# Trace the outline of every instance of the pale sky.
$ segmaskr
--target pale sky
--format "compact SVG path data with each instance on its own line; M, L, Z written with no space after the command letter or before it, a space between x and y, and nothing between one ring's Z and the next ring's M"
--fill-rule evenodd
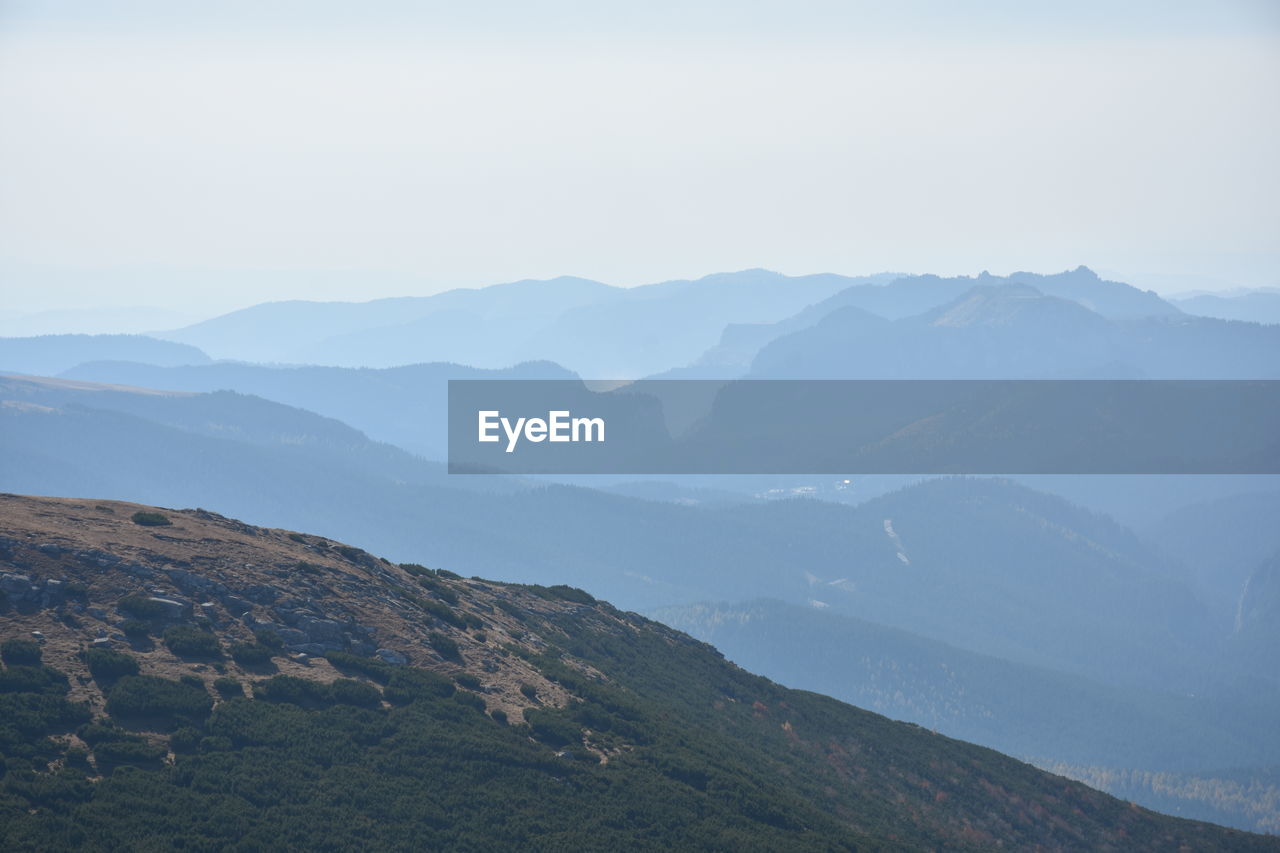
M1280 283L1280 2L845 2L561 3L0 2L0 313L105 306L152 306L200 315L282 298L365 299L569 273L625 285L753 267L796 273L1056 271L1083 264L1160 290Z

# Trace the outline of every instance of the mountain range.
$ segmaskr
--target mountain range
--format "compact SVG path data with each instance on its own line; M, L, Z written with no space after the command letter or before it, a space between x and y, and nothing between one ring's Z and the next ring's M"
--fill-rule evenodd
M138 362L158 366L205 364L210 361L208 356L195 347L140 335L88 335L74 334L30 337L0 338L0 370L43 376L53 376L87 362L104 361Z
M1175 314L1112 320L1075 301L1044 293L1023 282L974 287L948 303L893 321L852 305L830 312L814 325L773 339L755 354L747 374L751 378L904 378L955 379L994 378L1163 378L1174 379L1275 378L1280 372L1280 328Z
M280 303L257 306L153 339L102 335L0 341L0 371L28 375L0 377L0 490L39 495L103 496L161 506L203 506L257 525L324 534L258 534L254 542L309 544L299 559L326 571L342 540L401 561L420 561L502 581L523 606L562 601L595 612L591 598L550 586L569 583L712 642L736 662L790 687L815 690L956 737L997 749L1170 813L1270 832L1280 830L1280 745L1271 734L1279 707L1273 477L1089 477L955 478L811 476L653 478L634 483L582 476L571 487L528 478L448 476L442 463L444 389L449 379L679 376L820 378L1059 377L1275 378L1280 348L1274 326L1210 318L1082 268L1053 276L785 276L758 270L628 289L568 278L365 303ZM721 800L698 801L718 833L685 846L786 846ZM102 800L79 813L103 838L119 838L112 812L186 795L154 787L123 789L128 763ZM936 828L910 836L894 820L865 819L856 842L865 847L985 846ZM138 768L152 773L188 755L194 779L217 780L222 732L207 728L226 708L193 727L213 742ZM583 657L596 639L559 623L532 632L583 660L615 679L613 655L639 666L632 652ZM254 808L301 809L258 791L249 804L222 798L216 813L252 835L270 824ZM547 831L573 849L658 843L593 823L590 838L561 825ZM352 580L295 569L261 583L344 597ZM151 650L111 644L165 678L211 674L169 659L160 635ZM488 740L490 716L451 717L436 747ZM627 779L669 802L682 762L666 753L650 762L675 773ZM1106 849L1111 812L1095 837L1006 836L1052 848ZM752 775L750 785L814 827L831 825L817 812ZM165 530L144 531L156 556L206 566ZM50 652L55 667L74 674L71 697L105 701L79 663ZM105 753L157 752L163 732L141 729ZM217 553L224 519L140 507L199 525ZM509 691L481 692L487 709L522 716L528 705ZM224 656L250 637L231 625L219 661L239 680L259 679ZM94 499L61 516L72 528L121 504ZM308 715L344 706L289 681ZM328 682L338 675L317 659L305 673L277 655L279 672ZM789 780L811 771L756 752L749 760ZM26 793L47 782L27 772L30 753L6 755ZM632 687L654 702L674 683L648 671ZM541 702L566 683L560 669L553 679L525 673ZM71 831L52 814L14 824L34 833ZM636 641L663 667L685 665L656 652L689 640ZM471 663L473 641L431 622ZM87 766L49 754L53 765L99 767L96 744L72 744L90 753ZM388 685L349 667L341 675L384 692ZM342 771L370 780L352 745ZM657 712L699 727L707 718L666 707ZM316 737L348 722L313 716ZM145 588L195 600L158 577ZM277 751L270 759L292 767L309 756ZM444 832L438 812L421 811L422 824ZM277 748L252 739L232 742L236 750ZM165 832L190 835L194 828L173 818ZM490 750L472 769L503 766ZM394 594L378 592L383 606L405 610ZM534 774L521 798L549 784Z
M453 290L431 296L344 303L283 302L262 304L164 334L168 339L197 346L218 358L355 367L385 367L435 361L457 362L480 368L500 368L526 361L551 360L587 378L636 378L687 363L713 342L727 323L758 322L791 313L850 285L886 281L896 276L852 278L828 274L791 278L763 270L750 271L626 288L571 277Z
M1280 324L1280 291L1270 288L1237 293L1202 293L1181 298L1173 297L1170 301L1185 313L1222 319L1268 324Z

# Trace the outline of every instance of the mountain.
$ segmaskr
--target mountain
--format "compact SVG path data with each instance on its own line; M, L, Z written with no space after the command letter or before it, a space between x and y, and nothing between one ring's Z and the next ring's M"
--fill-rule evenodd
M731 506L660 503L578 488L537 486L500 477L453 476L392 446L376 443L337 421L246 395L139 393L69 382L10 379L0 385L0 440L12 456L0 473L0 489L42 494L105 492L152 504L215 504L253 522L312 529L366 543L402 560L427 548L463 572L539 583L551 578L592 588L630 608L723 599L731 587L747 598L770 597L801 603L817 597L838 610L980 652L1118 681L1154 686L1194 681L1214 642L1203 607L1176 577L1167 560L1110 520L1006 481L931 480L854 507L804 499Z
M912 633L825 609L767 599L736 603L703 603L658 609L646 614L713 645L739 665L794 687L819 692L890 716L1021 756L1054 755L1068 762L1166 770L1211 769L1233 762L1244 763L1257 757L1256 731L1236 729L1213 701L1105 685L1088 679L967 651ZM1180 733L1193 726L1201 734L1191 750Z
M525 281L470 290L451 291L434 297L388 323L368 324L313 340L295 351L293 360L330 365L382 367L433 361L449 361L485 368L499 368L524 361L555 360L551 355L528 356L524 342L538 329L545 327L565 312L586 305L611 302L625 297L625 290L584 279L563 277L544 281Z
M781 336L763 347L752 362L749 378L957 378L1272 378L1280 374L1280 332L1270 327L1179 315L1113 321L1071 300L1045 294L1025 283L973 287L945 305L896 321L876 320L866 311L848 307L831 312L813 326Z
M737 515L785 515L793 541L810 538L841 550L805 564L806 600L841 613L911 631L961 648L1030 665L1054 668L1116 684L1189 689L1196 685L1185 674L1205 666L1215 642L1203 606L1175 576L1166 559L1109 518L1004 480L949 478L926 481L869 501L849 511L799 501L738 509ZM837 537L822 533L827 527L840 529Z
M1154 291L1140 289L1121 282L1105 280L1087 267L1081 266L1073 270L1049 275L1026 272L1014 272L1007 277L1010 282L1026 284L1047 295L1074 301L1109 319L1118 320L1152 317L1176 317L1180 312L1178 306L1163 299Z
M852 278L830 274L789 277L763 269L712 275L696 280L680 280L626 289L619 300L582 306L563 313L557 320L529 337L525 352L563 364L583 376L594 378L638 378L690 363L715 342L728 324L760 322L784 317L851 285L883 283L895 276L885 275Z
M1199 294L1184 298L1172 298L1171 302L1186 313L1213 318L1269 324L1280 324L1280 292L1270 289L1229 295L1211 294Z
M1204 670L1218 664L1220 639L1171 560L1108 519L1008 482L965 479L927 481L857 507L799 498L733 505L715 499L688 505L508 479L447 475L442 467L376 441L337 421L251 396L232 393L161 393L62 380L11 378L0 381L1 490L48 494L112 494L154 504L215 506L257 524L322 531L328 537L359 542L397 560L432 559L461 573L535 584L570 583L607 596L626 608L647 609L700 601L767 597L870 622L971 654L1055 672L1059 684L1082 678L1137 696L1215 683ZM1090 707L1121 716L1098 718L1097 729L1129 730L1126 714L1169 724L1151 742L1182 738L1187 729L1154 698L1150 708L1107 698ZM1269 732L1275 706L1233 693L1228 716L1244 731ZM1040 711L1015 702L1002 709L1011 732L1035 727ZM936 697L918 682L903 702L929 708ZM1258 761L1278 761L1264 737L1254 737ZM804 658L795 659L795 671L776 674L784 682L804 672ZM1201 746L1188 743L1181 752L1192 757Z
M55 375L84 362L104 360L132 361L150 365L169 366L209 363L209 357L195 347L138 335L77 335L49 335L21 338L0 338L0 371L38 375Z
M1114 793L1100 770L1135 780L1141 775L1215 778L1224 764L1248 765L1260 756L1259 735L1269 727L1243 715L1230 703L1206 696L1188 696L1107 686L1094 681L968 652L912 634L825 610L766 600L729 604L701 604L664 608L646 614L712 645L740 666L795 688L812 690L894 718L1030 760L1064 767L1059 771ZM1189 784L1173 802L1151 789L1137 793L1136 802L1161 802L1161 811L1266 832L1280 825L1280 800L1267 772L1255 768L1248 774L1236 773L1242 787L1230 802L1221 802L1216 788L1202 787L1201 796Z
M527 361L551 360L589 378L636 378L688 363L714 342L727 323L763 321L785 316L852 284L885 281L889 276L854 278L831 275L789 277L763 270L750 270L623 289L572 277L454 290L432 296L356 303L281 302L259 305L166 334L169 339L195 344L221 358L358 367L385 367L444 360L492 370Z
M0 496L5 598L2 689L0 832L6 848L121 848L145 840L156 847L287 846L301 848L880 850L1030 848L1058 850L1280 849L1280 840L1157 815L991 751L753 676L726 662L713 648L566 586L518 587L385 560L323 537L246 525L204 510L176 511L111 501L20 498Z
M1232 645L1232 651L1241 667L1256 678L1269 684L1273 690L1280 687L1280 668L1276 665L1280 653L1280 549L1259 564L1247 579L1239 603Z
M1150 291L1142 291L1123 283L1103 280L1085 266L1075 270L1052 275L1019 272L1003 278L984 273L976 277L902 276L888 283L853 285L787 318L772 323L732 324L725 328L718 345L707 351L685 372L672 373L671 378L730 378L745 374L756 354L773 340L816 326L828 317L840 311L847 321L862 312L893 321L920 315L961 299L972 291L988 292L1006 287L1013 294L1029 288L1041 294L1072 302L1108 319L1121 320L1149 317L1176 317L1179 310ZM849 329L850 335L859 333L857 324Z
M124 362L90 362L61 373L66 378L112 384L200 392L228 390L255 395L343 421L376 440L388 442L428 458L443 460L447 454L447 384L450 379L573 379L574 375L551 363L528 363L501 370L483 370L455 364L418 364L392 368L278 367L229 363L167 368Z
M1280 516L1280 491L1251 491L1193 503L1167 514L1139 530L1145 539L1168 554L1184 567L1186 576L1215 609L1222 633L1234 630L1241 597L1250 575L1264 559L1280 549L1280 529L1275 522Z
M305 362L307 353L329 339L373 329L390 329L438 315L424 330L443 336L417 341L419 348L412 356L396 352L393 343L379 338L368 352L357 355L353 366L388 366L432 361L431 352L441 353L434 361L467 361L463 353L471 351L476 323L483 322L514 328L524 322L543 322L575 305L615 296L618 289L598 282L572 277L562 277L545 281L526 280L476 289L460 288L425 297L398 297L359 303L292 301L262 303L164 334L169 339L193 344L220 358L270 362ZM337 357L342 348L336 346L334 358L309 359L328 364L348 364Z

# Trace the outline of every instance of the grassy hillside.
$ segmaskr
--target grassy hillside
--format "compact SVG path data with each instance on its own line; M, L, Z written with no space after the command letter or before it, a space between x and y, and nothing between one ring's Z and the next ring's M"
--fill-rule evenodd
M0 497L0 558L5 561L0 732L0 844L6 849L341 849L345 848L490 850L732 849L736 850L1051 849L1280 849L1280 840L1157 815L993 752L761 679L728 663L710 647L569 587L522 587L464 578L410 564L398 566L323 537L251 527L202 510L173 511L118 502Z

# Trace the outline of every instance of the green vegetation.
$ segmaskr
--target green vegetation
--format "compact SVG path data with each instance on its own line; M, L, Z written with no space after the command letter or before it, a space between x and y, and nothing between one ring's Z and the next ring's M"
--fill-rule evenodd
M90 648L85 653L85 659L90 672L97 681L101 682L113 680L123 676L132 675L137 675L139 671L139 665L136 659L131 655L109 649L99 648Z
M390 680L396 668L380 660L358 656L347 652L332 650L325 653L326 658L333 666L341 671L362 674L384 684Z
M610 675L606 683L567 665L563 646L527 659L577 698L566 709L531 708L525 726L510 726L499 709L485 716L481 699L434 673L402 667L369 667L400 699L384 709L375 685L344 678L328 685L280 675L257 684L256 700L219 688L228 698L210 710L211 696L184 683L127 675L110 692L109 712L122 717L172 717L168 740L133 734L105 720L87 724L88 712L58 696L0 694L0 748L7 771L0 780L0 846L4 849L376 849L453 849L821 851L942 847L985 851L1000 837L1011 847L1150 849L1183 843L1192 848L1269 849L1264 839L1160 819L982 749L922 733L814 695L791 691L731 668L704 646L653 632L609 632L560 622L583 659ZM76 727L105 778L91 783L86 759L49 738ZM593 750L629 743L602 765ZM354 663L334 652L335 667Z
M393 673L384 691L385 698L393 704L406 705L422 701L429 701L451 697L456 691L453 682L447 678L434 672L404 668L397 668Z
M333 704L332 694L326 684L292 676L278 675L270 679L254 683L254 694L256 698L269 702L288 703L304 707L324 707Z
M132 594L120 599L117 603L117 608L122 612L139 619L151 619L163 616L166 610L162 603L144 595Z
M466 622L448 606L442 603L426 599L418 599L419 606L427 613L455 627L461 628L465 627Z
M271 650L277 651L283 648L284 644L284 640L274 631L266 629L258 629L253 633L258 644Z
M274 653L273 649L261 644L235 643L230 647L229 652L232 659L243 666L262 666L269 662Z
M131 517L133 523L144 526L167 526L172 524L171 520L163 513L151 511L137 511Z
M216 679L213 683L214 688L217 693L224 698L243 697L244 693L243 688L240 682L233 678L224 676Z
M151 743L141 739L130 738L119 740L109 741L98 746L94 751L94 756L100 764L110 766L124 764L140 766L159 765L167 753L166 747Z
M163 633L163 641L174 654L186 657L208 658L222 656L221 647L217 637L210 632L198 627L183 624L170 627Z
M151 632L151 627L149 623L141 620L133 619L129 619L120 624L120 629L129 639L136 640L141 640L149 636Z
M543 742L553 747L559 747L582 742L582 728L564 715L538 708L529 708L524 710L524 719L529 725L533 735Z
M547 588L564 606L522 612L524 624L543 641L536 648L504 647L555 689L521 685L521 695L542 702L510 720L499 708L487 714L475 671L452 676L335 651L325 656L343 675L331 684L282 674L255 682L250 699L239 681L223 676L213 682L218 702L195 673L174 680L136 674L133 656L98 648L84 652L95 678L116 679L107 689L106 718L68 701L69 679L15 645L0 676L0 849L189 850L650 850L819 851L948 849L986 851L1001 841L1006 849L1277 849L1276 841L1156 816L1012 759L750 675L728 663L712 648L645 620ZM171 647L215 636L191 627L164 633ZM74 730L89 750L68 747L65 736Z
M378 707L381 702L382 694L378 689L366 683L349 679L337 679L329 685L331 695L335 703L344 704L367 708Z
M0 673L0 693L29 693L47 695L61 695L66 692L68 682L64 673L47 666L29 666L11 665Z
M471 708L483 714L486 710L486 706L483 698L476 694L469 692L459 691L454 693L452 698L454 702L463 706Z
M175 731L169 738L169 747L176 753L191 753L197 750L203 737L201 730L191 726L184 726Z
M0 658L7 666L37 666L41 663L42 653L39 645L33 641L15 638L6 640L0 645Z
M446 660L457 662L461 662L462 658L460 649L458 645L454 640L439 632L431 632L428 636L428 641L431 646L440 656Z
M562 584L549 586L531 585L523 587L533 593L550 600L562 600L582 604L596 604L598 600L580 588Z
M156 718L162 723L171 725L180 721L202 718L208 714L214 702L205 689L152 676L133 675L123 677L107 692L107 710L113 717L128 718Z

